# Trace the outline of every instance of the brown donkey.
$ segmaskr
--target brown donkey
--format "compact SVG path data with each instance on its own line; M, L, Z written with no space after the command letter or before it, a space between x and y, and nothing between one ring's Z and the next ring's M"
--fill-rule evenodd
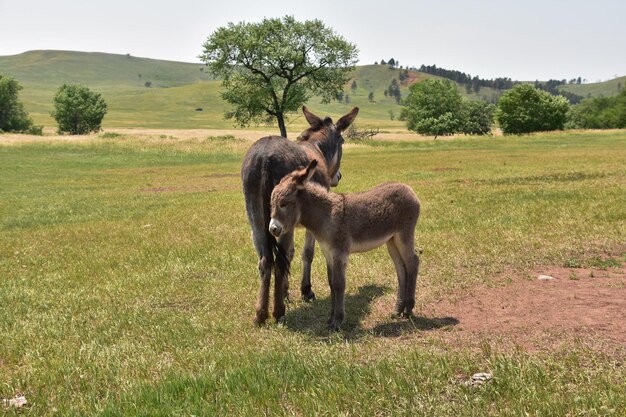
M277 237L292 233L295 226L301 225L311 232L319 243L327 262L328 279L331 291L331 312L328 324L330 329L338 330L344 318L345 272L349 253L369 251L386 243L397 272L398 284L397 314L411 316L415 303L416 284L420 261L414 249L414 230L420 213L420 203L410 186L399 183L384 183L362 193L348 194L336 194L310 181L316 171L317 161L311 161L307 167L295 171L283 178L273 191L271 201L271 219L268 230Z
M340 168L343 139L341 133L350 126L359 111L356 107L338 120L336 124L329 118L322 119L309 111L304 105L302 110L310 127L302 133L296 142L283 137L273 136L261 138L252 145L244 157L241 174L247 214L252 230L253 242L259 258L260 287L257 301L255 322L262 325L268 317L268 303L271 275L274 269L275 280L273 317L278 320L285 315L284 299L287 295L289 266L294 254L293 233L284 233L278 241L269 233L268 228L270 220L270 200L272 191L282 178L301 166L305 166L312 160L316 160L320 168L311 179L326 189L337 184L341 177ZM302 295L307 301L315 297L311 287L310 274L315 242L312 234L307 233L302 254L303 270L301 285Z

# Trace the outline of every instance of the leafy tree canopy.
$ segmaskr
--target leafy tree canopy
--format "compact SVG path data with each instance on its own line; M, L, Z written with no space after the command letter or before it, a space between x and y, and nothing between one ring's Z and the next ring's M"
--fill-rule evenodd
M405 101L405 107L402 111L401 118L407 122L407 128L421 134L438 136L443 135L450 135L456 133L461 126L460 113L462 101L460 94L454 85L448 80L440 80L428 79L411 85L409 94Z
M42 128L33 125L32 119L28 115L24 108L22 103L18 99L18 94L22 87L16 79L0 74L0 131L26 133L41 134Z
M357 48L318 20L299 22L289 15L282 18L265 19L259 23L231 23L213 32L203 46L204 50L200 57L208 66L214 75L223 78L222 98L234 107L226 112L224 117L235 120L240 126L277 120L282 135L286 137L285 114L296 110L314 95L320 96L324 104L336 98L342 90L357 59Z
M580 129L597 129L626 128L626 90L622 90L617 96L609 97L600 97L584 99L579 104L572 107L568 114L567 128Z
M93 92L85 86L74 84L64 84L58 90L53 99L54 109L51 114L58 124L58 129L59 133L63 133L67 132L71 135L85 134L101 130L101 123L104 116L107 112L107 106L100 94Z
M539 90L528 84L520 84L505 92L501 97L496 112L496 117L504 134L521 134L539 131L563 130L569 106L568 102L563 96L553 96L546 92Z

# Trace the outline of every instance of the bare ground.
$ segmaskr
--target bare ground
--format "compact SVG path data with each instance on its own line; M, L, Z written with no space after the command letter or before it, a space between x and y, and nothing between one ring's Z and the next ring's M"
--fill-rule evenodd
M530 351L550 349L573 341L605 350L626 352L626 263L622 263L621 267L602 269L553 267L536 271L524 277L520 276L508 277L513 281L505 286L493 288L481 287L430 303L419 311L417 322L426 321L427 338L434 337L456 346L467 347L478 347L486 341L523 348ZM555 278L550 280L539 280L538 275L547 275Z

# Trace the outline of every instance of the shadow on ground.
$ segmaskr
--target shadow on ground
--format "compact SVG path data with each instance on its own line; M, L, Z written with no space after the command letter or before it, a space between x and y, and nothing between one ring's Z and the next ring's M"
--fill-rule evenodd
M429 331L459 324L459 320L453 317L433 318L422 317L402 318L392 318L391 310L388 315L390 322L382 323L371 329L364 329L361 322L370 313L372 303L375 299L384 295L388 288L377 285L368 285L359 288L356 294L346 294L345 301L345 318L341 332L345 340L355 340L371 334L376 337L397 337L404 334L425 331ZM285 326L292 331L304 333L317 337L327 337L331 334L325 325L330 312L330 296L323 299L318 299L310 303L299 302L294 308L288 308L285 318Z

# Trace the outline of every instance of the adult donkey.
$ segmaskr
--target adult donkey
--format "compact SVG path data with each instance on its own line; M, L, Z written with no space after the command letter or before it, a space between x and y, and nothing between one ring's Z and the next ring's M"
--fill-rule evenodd
M259 258L260 287L257 300L255 322L262 325L268 317L268 303L272 268L275 276L273 317L278 320L284 316L285 312L284 298L288 295L288 277L290 264L294 253L293 231L282 236L277 240L268 231L270 219L270 202L272 191L282 178L301 166L307 166L311 160L317 161L318 167L311 180L319 184L326 189L337 184L341 178L340 169L343 139L341 133L348 128L358 114L359 109L355 107L334 124L330 118L321 119L303 106L302 111L310 127L303 132L296 142L277 136L264 137L253 144L244 157L241 172L247 214L252 230L253 242ZM307 300L312 300L315 296L311 289L310 274L314 251L315 240L312 234L307 231L302 255L303 263L303 272L301 284L302 296Z

